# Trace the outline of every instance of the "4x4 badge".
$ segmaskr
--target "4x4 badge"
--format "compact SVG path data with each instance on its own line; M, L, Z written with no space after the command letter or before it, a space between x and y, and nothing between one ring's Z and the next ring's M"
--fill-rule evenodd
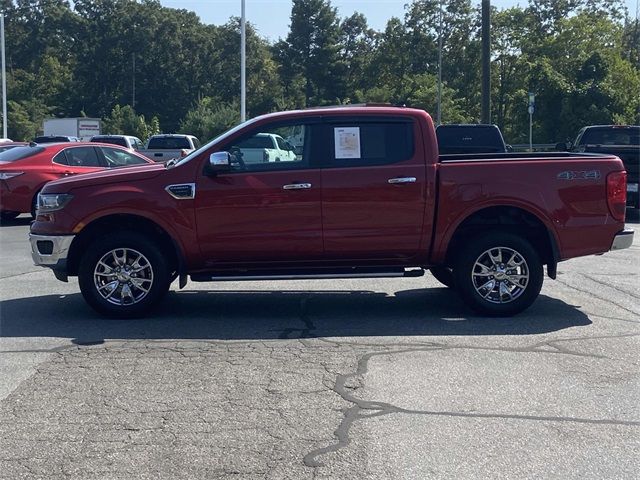
M564 180L593 180L601 178L601 174L599 170L593 170L589 171L566 171L562 172L557 175L557 179Z

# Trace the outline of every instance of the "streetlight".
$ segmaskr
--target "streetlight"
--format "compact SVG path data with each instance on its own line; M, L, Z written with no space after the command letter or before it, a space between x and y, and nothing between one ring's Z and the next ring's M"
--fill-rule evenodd
M0 41L1 57L2 79L2 105L3 127L3 138L7 138L7 111L6 88L6 73L5 50L5 40L4 19L4 15L3 11L0 15L0 35L1 39Z
M438 40L438 82L437 91L438 89L437 98L437 125L441 125L441 113L442 91L442 23L443 19L442 4L442 0L440 0L439 5L439 17Z
M246 118L246 35L245 12L245 0L241 0L241 122L245 122Z

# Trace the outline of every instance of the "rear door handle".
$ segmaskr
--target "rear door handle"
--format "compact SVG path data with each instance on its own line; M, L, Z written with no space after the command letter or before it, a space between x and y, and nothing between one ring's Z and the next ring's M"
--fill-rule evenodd
M282 186L283 190L296 190L305 189L309 189L313 186L309 183L295 183L293 184L289 184Z
M416 177L396 177L388 179L388 183L391 184L397 184L414 183L417 181Z

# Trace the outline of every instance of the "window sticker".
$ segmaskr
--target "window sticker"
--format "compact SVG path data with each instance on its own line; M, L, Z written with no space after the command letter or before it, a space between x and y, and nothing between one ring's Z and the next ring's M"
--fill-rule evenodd
M357 159L361 158L360 139L360 127L334 127L335 153L335 159Z

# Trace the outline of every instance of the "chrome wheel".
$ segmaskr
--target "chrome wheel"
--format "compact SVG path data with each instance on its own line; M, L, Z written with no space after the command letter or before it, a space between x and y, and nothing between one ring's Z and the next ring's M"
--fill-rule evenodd
M143 254L136 250L129 248L117 248L108 252L100 258L95 267L93 275L95 288L102 298L112 304L119 306L133 305L139 302L147 296L153 284L154 278L154 273L150 262Z
M485 300L492 303L503 304L512 302L523 294L529 282L530 271L525 258L514 249L506 247L496 247L485 251L475 261L471 274L473 286L478 294Z

